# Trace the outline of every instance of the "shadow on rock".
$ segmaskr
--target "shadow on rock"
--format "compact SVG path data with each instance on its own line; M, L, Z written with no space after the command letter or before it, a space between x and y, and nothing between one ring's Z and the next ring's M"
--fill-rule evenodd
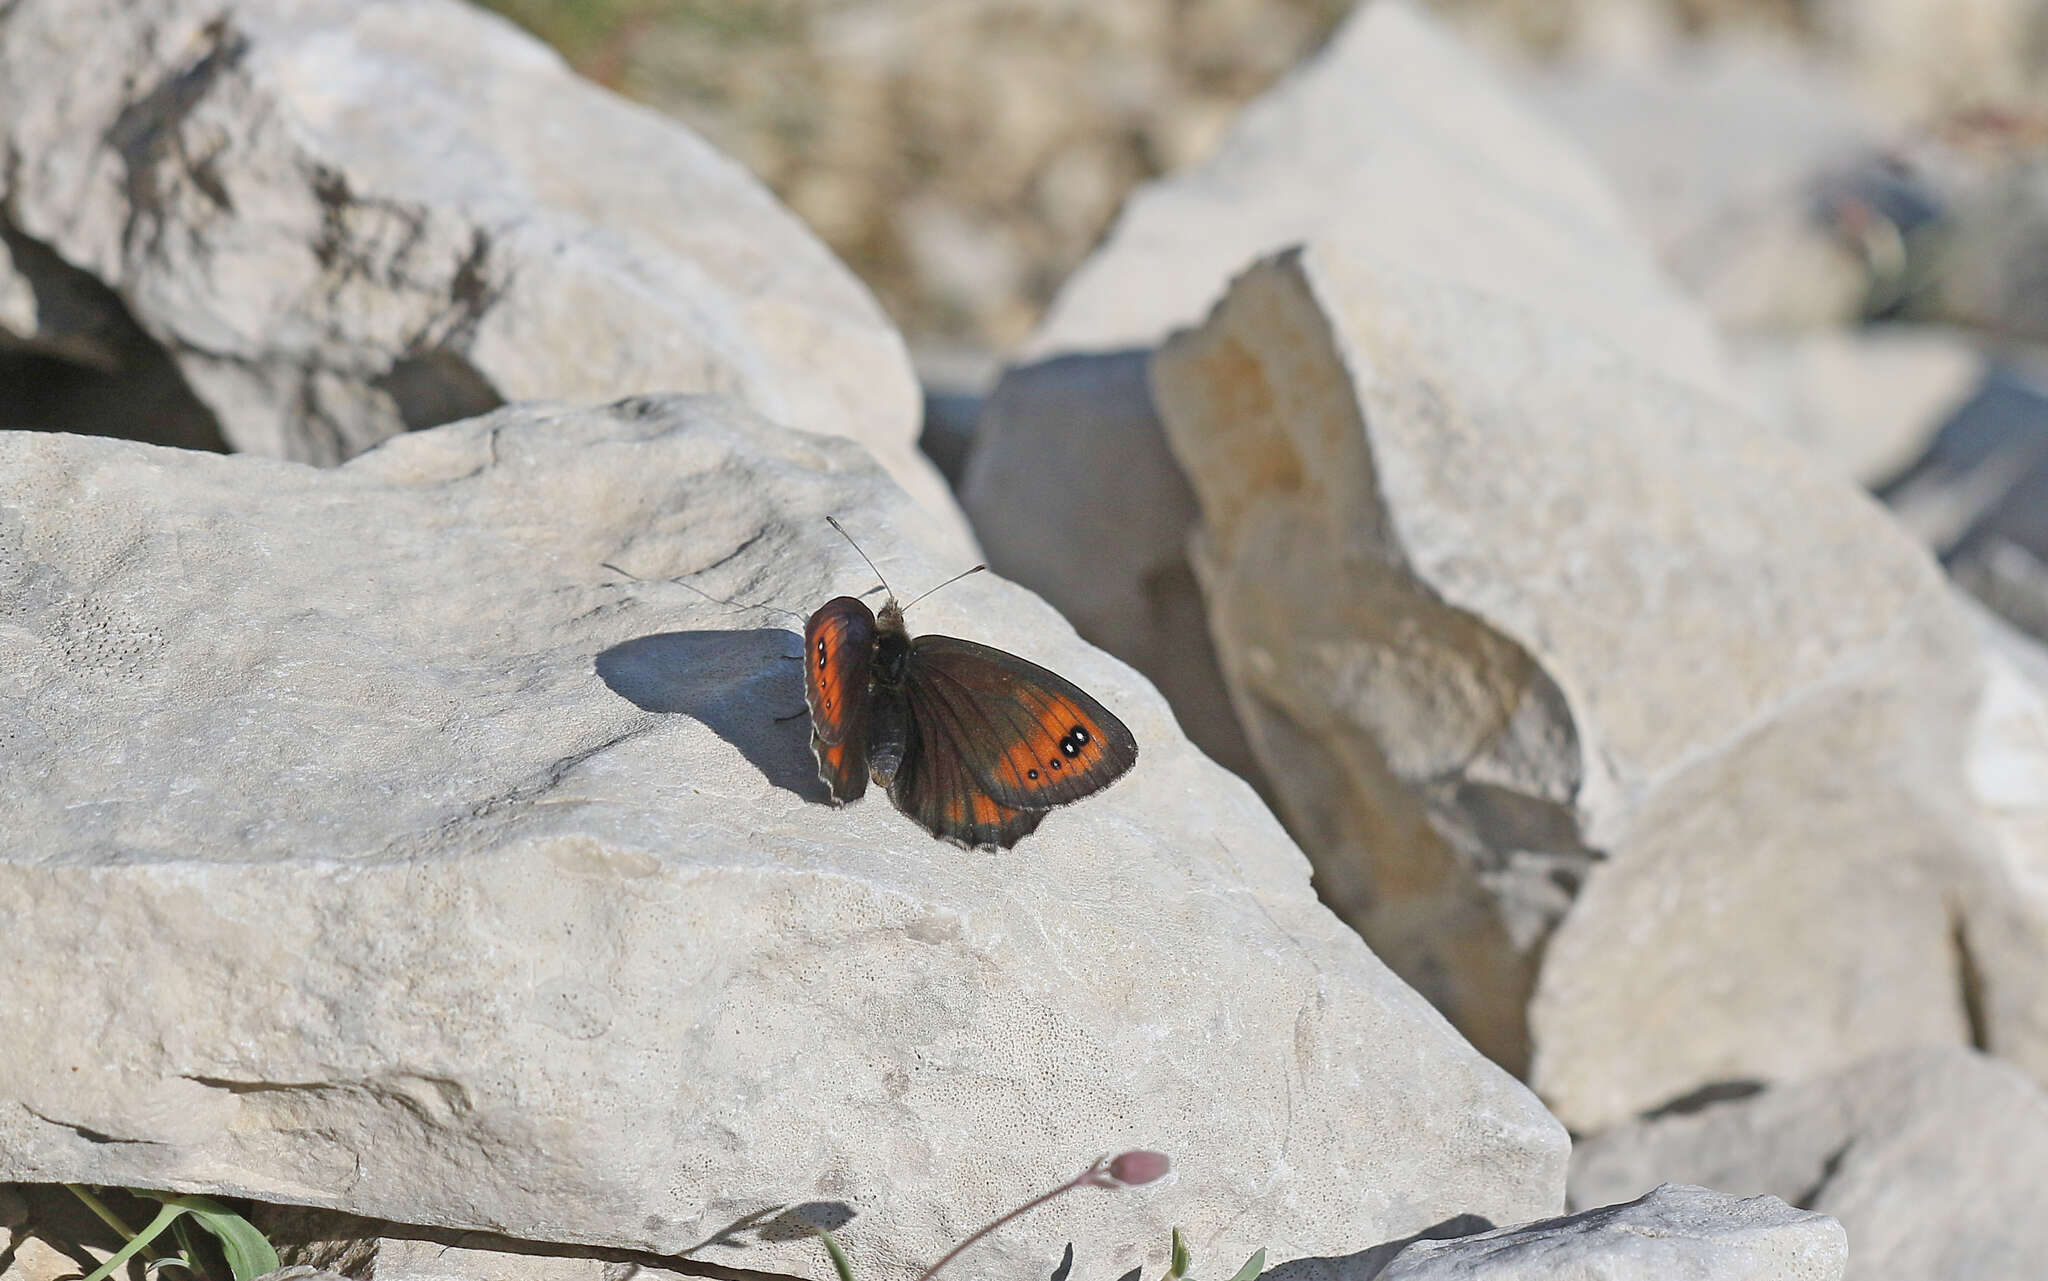
M799 636L783 628L659 633L637 637L604 650L595 660L596 672L611 690L647 712L689 714L734 746L774 785L815 803L830 801L809 744L810 726L805 712Z
M1325 1281L1329 1278L1344 1277L1351 1281L1369 1281L1380 1274L1405 1247L1418 1241L1453 1239L1493 1230L1497 1225L1483 1216L1461 1213L1408 1237L1380 1244L1354 1254L1344 1256L1299 1258L1275 1266L1262 1274L1261 1281Z
M679 1252L679 1257L688 1257L712 1247L746 1249L749 1234L761 1242L782 1242L814 1238L819 1230L838 1231L855 1218L855 1211L843 1201L810 1201L791 1206L775 1205L742 1216L697 1244Z

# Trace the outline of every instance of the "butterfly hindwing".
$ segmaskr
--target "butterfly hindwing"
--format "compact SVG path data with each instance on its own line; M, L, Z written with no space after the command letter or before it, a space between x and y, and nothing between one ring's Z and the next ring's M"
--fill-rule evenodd
M1099 702L1059 675L1006 652L949 636L923 636L913 639L903 681L919 740L918 770L929 769L928 761L957 762L963 779L946 778L933 786L950 799L955 791L967 796L969 817L974 817L972 799L977 793L1000 810L1041 811L1078 800L1108 785L1136 763L1137 745L1129 730Z
M849 801L864 795L870 775L867 750L870 674L877 632L876 618L864 603L852 597L837 597L812 614L806 625L804 641L805 690L812 728L812 746L820 765L820 775L837 801Z
M911 750L889 790L896 807L939 837L970 848L1009 848L1036 828L1044 816L1044 810L1024 810L1003 806L990 797L943 738L934 742L921 724L914 729Z

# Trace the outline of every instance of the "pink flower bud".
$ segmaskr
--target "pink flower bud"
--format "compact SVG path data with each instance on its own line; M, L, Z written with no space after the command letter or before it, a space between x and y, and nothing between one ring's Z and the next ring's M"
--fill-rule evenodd
M1171 1159L1163 1153L1147 1150L1131 1150L1120 1154L1110 1160L1106 1170L1111 1178L1124 1186L1146 1185L1163 1177L1171 1171Z

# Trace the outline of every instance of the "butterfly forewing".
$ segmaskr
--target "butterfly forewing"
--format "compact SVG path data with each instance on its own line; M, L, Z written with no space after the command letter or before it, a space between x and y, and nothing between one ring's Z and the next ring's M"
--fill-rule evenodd
M1137 745L1129 730L1100 703L1059 675L1004 651L948 636L921 636L912 641L904 684L921 742L920 769L926 759L957 760L972 783L999 809L1041 811L1078 800L1108 785L1136 763Z
M869 678L877 629L875 617L864 603L849 596L831 600L809 618L805 633L805 692L813 731L812 744L820 766L820 775L836 800L847 801L864 795L868 781Z

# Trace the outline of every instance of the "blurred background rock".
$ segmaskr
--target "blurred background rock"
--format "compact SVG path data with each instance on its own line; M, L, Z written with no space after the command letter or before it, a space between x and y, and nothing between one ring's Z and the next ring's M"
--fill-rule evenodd
M918 348L1003 351L1020 342L1136 184L1201 159L1235 110L1317 47L1354 6L1349 0L656 0L491 0L491 6L554 43L582 73L682 119L763 179L869 283ZM1965 0L1935 5L1890 0L1435 0L1435 7L1494 50L1554 66L1646 68L1734 42L1777 52L1779 75L1750 77L1759 107L1784 107L1801 78L1840 81L1857 100L1835 116L1865 114L1877 127L1971 133L1982 146L2039 145L2044 64L2048 66L2048 7L2035 0ZM1783 120L1796 134L1826 127L1827 120Z
M1964 583L2011 620L2039 634L2048 615L2048 540L2024 516L2048 481L2041 353L2048 325L2048 0L1433 0L1434 8L1490 53L1606 168L1665 264L1719 323L1752 408L1828 454L1893 503ZM1138 185L1203 160L1239 109L1318 48L1355 6L1349 0L487 0L556 46L584 74L683 120L762 179L870 286L906 336L926 391L925 449L958 482L984 395Z

